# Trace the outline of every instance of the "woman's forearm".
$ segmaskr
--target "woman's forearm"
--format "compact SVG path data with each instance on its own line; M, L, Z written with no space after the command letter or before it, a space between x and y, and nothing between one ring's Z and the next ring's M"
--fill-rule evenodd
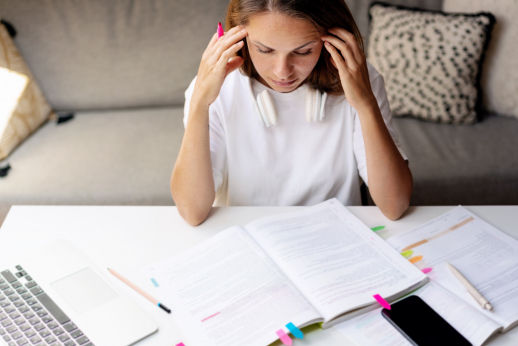
M409 205L413 186L412 176L409 167L402 157L393 141L385 124L377 103L365 109L357 110L360 118L366 153L369 191L374 201L386 217L393 220L398 219L405 212Z
M208 121L208 106L191 99L189 115L179 154L172 173L171 182L171 192L180 214L189 224L195 226L203 222L206 218L211 209L215 197L215 193L210 152L210 141Z

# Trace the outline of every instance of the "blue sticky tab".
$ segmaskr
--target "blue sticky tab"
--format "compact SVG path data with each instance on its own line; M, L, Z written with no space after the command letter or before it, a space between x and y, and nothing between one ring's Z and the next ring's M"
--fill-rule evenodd
M155 287L159 287L159 286L155 279L153 278L151 278L151 280Z
M303 332L298 328L291 322L289 322L286 326L293 336L294 336L299 339L303 339Z

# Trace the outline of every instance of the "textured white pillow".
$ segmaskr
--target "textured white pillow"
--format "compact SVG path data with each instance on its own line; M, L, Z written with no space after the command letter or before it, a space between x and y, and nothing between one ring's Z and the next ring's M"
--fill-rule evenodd
M449 12L459 12L470 13L484 11L492 13L496 19L491 41L487 51L481 78L481 84L483 96L483 108L487 110L505 115L518 116L518 4L518 0L500 0L496 1L480 0L444 0L443 10Z
M480 68L495 17L488 13L480 13L471 15L452 15L443 13L389 5L384 3L375 3L370 7L371 29L367 53L369 62L385 77L387 93L392 111L394 116L410 116L433 122L457 124L471 124L477 121L477 112L480 105L479 90Z

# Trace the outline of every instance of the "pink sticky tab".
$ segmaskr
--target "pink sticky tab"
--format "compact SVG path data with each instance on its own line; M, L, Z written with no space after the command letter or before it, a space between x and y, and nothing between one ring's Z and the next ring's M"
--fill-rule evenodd
M373 296L378 302L381 306L389 310L391 310L391 307L389 303L378 294L377 294Z
M177 346L185 346L183 342L181 342L176 345Z
M284 332L285 331L281 329L277 331L276 330L276 334L280 337L279 338L284 345L292 345L292 341L290 337Z
M422 272L425 274L427 274L433 270L433 268L425 268L421 270L423 271Z

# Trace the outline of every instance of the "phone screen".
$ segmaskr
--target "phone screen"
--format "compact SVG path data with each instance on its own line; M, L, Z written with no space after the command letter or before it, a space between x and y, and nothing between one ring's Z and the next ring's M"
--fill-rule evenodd
M389 321L398 331L414 345L424 346L449 345L463 346L472 344L467 340L418 296L410 296L391 305L391 310L383 309L382 312L383 317Z

